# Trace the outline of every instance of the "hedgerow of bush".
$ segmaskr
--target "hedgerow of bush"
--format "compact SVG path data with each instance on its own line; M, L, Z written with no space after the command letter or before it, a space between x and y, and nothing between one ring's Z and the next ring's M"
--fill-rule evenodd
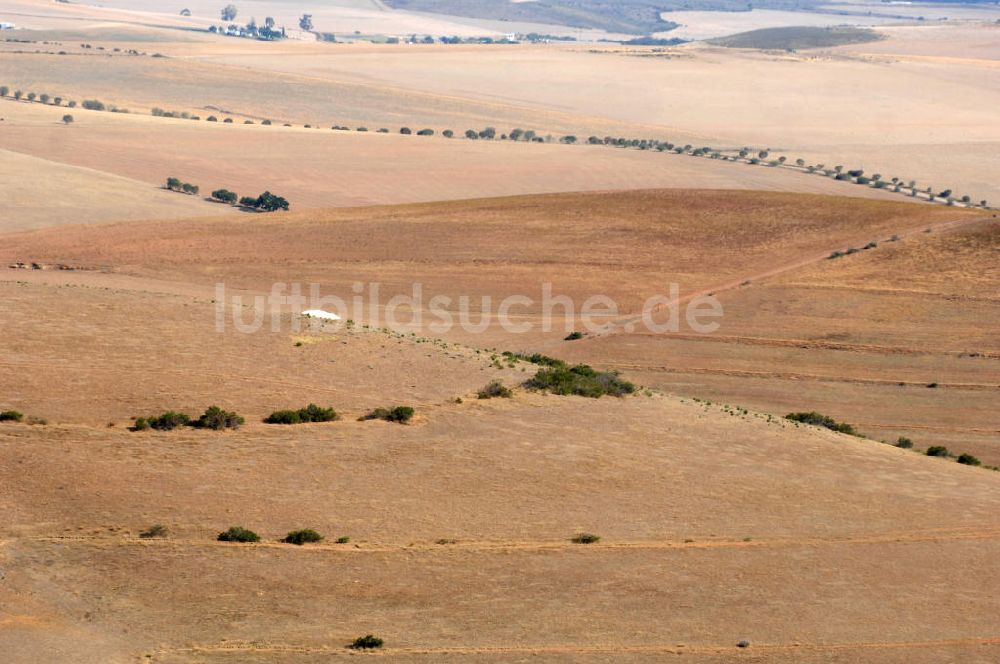
M785 419L806 424L823 427L838 432L856 436L861 435L856 432L852 425L845 423L839 423L830 417L813 411L811 412L805 412L791 413L785 416Z

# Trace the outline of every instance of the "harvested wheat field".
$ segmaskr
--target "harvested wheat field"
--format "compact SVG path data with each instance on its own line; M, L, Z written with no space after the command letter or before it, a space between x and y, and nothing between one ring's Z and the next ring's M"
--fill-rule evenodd
M255 196L265 190L281 192L298 209L435 201L533 193L661 187L746 189L847 195L888 200L909 200L900 195L795 171L683 155L584 145L551 145L467 140L430 136L347 132L293 127L212 123L154 117L73 110L75 123L66 127L60 120L66 109L0 100L6 118L0 130L0 168L10 168L12 183L33 171L17 168L17 160L41 154L48 161L109 176L107 187L123 178L138 179L148 185L150 203L132 208L127 198L116 200L97 185L80 194L58 187L45 199L57 205L97 208L93 214L81 216L75 223L221 214L231 209L177 194L152 191L172 176L201 186L201 198L220 187ZM53 215L41 218L37 210L15 204L0 227L13 231L42 224L74 223L72 219ZM142 145L152 131L163 143ZM247 145L264 146L248 153ZM107 209L105 216L97 216L98 209ZM39 186L36 177L27 186Z

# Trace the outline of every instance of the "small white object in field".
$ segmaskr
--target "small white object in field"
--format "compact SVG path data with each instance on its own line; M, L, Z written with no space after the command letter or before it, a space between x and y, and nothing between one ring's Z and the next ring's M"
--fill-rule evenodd
M341 317L334 313L325 311L320 309L314 309L310 310L302 311L302 316L312 318L335 321L340 321Z

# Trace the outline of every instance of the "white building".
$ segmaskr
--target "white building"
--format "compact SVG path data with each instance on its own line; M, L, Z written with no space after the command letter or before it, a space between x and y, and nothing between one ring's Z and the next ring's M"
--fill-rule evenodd
M11 30L15 28L15 25L12 23L4 22L0 22L0 30Z

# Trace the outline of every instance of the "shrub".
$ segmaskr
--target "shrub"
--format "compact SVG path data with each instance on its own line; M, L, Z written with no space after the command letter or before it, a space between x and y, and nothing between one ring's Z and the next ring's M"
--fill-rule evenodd
M231 428L237 428L245 422L245 419L234 412L225 411L216 406L210 406L198 419L190 424L197 428L203 428L215 430L221 430Z
M13 421L20 422L23 418L23 413L15 410L9 410L0 412L0 422L7 421Z
M824 427L837 432L857 436L859 435L850 424L837 422L832 418L813 411L807 412L791 413L785 416L785 419L806 424L817 426Z
M581 339L584 337L583 333L578 331L574 331L565 337L563 341L572 341Z
M303 544L320 542L325 538L313 529L291 530L281 542L302 546Z
M264 423L271 424L282 424L287 425L300 424L302 421L299 411L293 410L282 410L273 412L267 417L264 419Z
M98 100L84 100L81 105L85 109L90 110L103 111L107 109L104 104Z
M402 423L408 422L414 416L414 408L406 406L397 406L391 409L381 408L375 409L360 418L362 421L379 419L391 422Z
M206 118L206 121L211 122L217 122L218 120L216 116L212 115L211 115Z
M407 135L408 135L412 134L412 130L408 127L404 127L400 129L400 134Z
M357 650L374 649L382 648L384 644L384 640L371 634L369 634L358 638L353 641L349 648Z
M260 537L254 532L243 527L233 526L218 535L217 540L227 542L253 543L260 541Z
M131 428L132 431L141 431L148 430L150 427L148 420L145 418L140 417L135 419L132 427Z
M190 417L185 414L172 411L168 411L158 416L151 416L145 420L149 428L160 431L169 431L178 427L190 424ZM137 427L142 419L140 417L136 422Z
M578 544L591 544L600 541L601 537L595 534L589 533L579 533L571 539L572 542Z
M341 536L335 540L335 543L340 544L346 544L350 542L350 537L345 536Z
M268 126L272 125L272 121L269 119L264 119L261 124L267 126Z
M225 189L220 189L212 192L211 195L212 199L229 204L235 204L239 198L236 193Z
M564 364L541 369L530 379L524 385L530 389L542 390L561 395L573 395L597 398L606 395L620 397L634 392L636 388L632 383L621 379L616 372L599 372L586 365L577 365L570 367Z
M906 437L899 437L895 445L896 447L904 449L913 449L913 441Z
M926 454L927 456L940 457L946 457L950 455L947 448L943 446L931 446L927 449Z
M503 398L508 398L512 397L512 392L509 388L505 386L499 381L492 381L478 392L478 399Z
M163 538L168 535L168 531L167 527L160 524L155 524L146 530L140 533L139 537L144 539L155 538Z
M447 138L451 138L455 135L453 131L449 129L450 130L444 130L442 133L443 136Z
M418 137L419 136L430 136L434 135L434 130L430 129L422 129L417 132Z
M225 123L229 124L233 123L233 119L231 118L225 118L223 121L223 123Z
M980 466L981 464L980 460L976 457L967 453L963 453L957 458L957 462L964 465L976 466Z
M553 367L567 367L566 363L561 360L537 353L530 355L506 351L501 354L509 360L523 360L537 365Z
M303 421L310 422L328 422L338 420L339 416L333 408L324 408L311 403L306 407L298 411Z
M66 114L62 116L62 120L66 125L70 124L74 122L74 117L70 114Z
M264 420L265 423L272 424L294 424L314 422L328 422L336 420L340 418L333 408L324 408L310 403L308 406L297 410L289 410L275 411Z

